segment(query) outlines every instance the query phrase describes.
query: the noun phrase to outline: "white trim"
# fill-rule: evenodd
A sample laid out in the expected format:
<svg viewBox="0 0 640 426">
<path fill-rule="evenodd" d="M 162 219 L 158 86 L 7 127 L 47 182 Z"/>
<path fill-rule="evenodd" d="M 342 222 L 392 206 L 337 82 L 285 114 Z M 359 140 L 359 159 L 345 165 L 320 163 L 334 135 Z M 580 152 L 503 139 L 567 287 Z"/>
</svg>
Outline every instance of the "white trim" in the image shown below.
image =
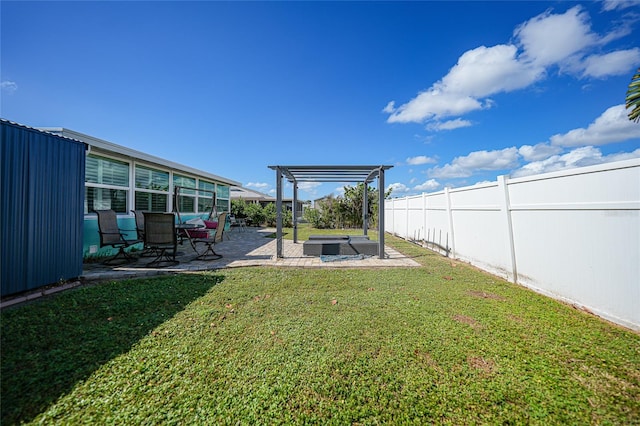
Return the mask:
<svg viewBox="0 0 640 426">
<path fill-rule="evenodd" d="M 139 160 L 153 164 L 171 168 L 182 172 L 204 177 L 211 179 L 230 186 L 242 186 L 239 182 L 210 173 L 164 159 L 103 140 L 65 128 L 53 128 L 37 128 L 39 130 L 56 134 L 60 136 L 77 140 L 85 143 L 89 145 L 90 149 L 95 150 L 103 151 L 120 155 L 124 157 L 130 158 L 134 161 Z"/>
</svg>

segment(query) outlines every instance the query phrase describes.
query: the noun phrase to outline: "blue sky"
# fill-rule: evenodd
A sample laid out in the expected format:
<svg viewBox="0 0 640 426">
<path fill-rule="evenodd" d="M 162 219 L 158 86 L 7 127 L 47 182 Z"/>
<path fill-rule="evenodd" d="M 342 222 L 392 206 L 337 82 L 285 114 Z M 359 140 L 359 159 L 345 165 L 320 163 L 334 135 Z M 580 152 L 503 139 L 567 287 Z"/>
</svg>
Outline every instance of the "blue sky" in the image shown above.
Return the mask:
<svg viewBox="0 0 640 426">
<path fill-rule="evenodd" d="M 1 1 L 1 117 L 33 127 L 64 127 L 241 182 L 246 187 L 273 194 L 276 176 L 268 165 L 393 164 L 386 174 L 386 184 L 393 187 L 393 196 L 402 196 L 495 180 L 498 175 L 522 176 L 640 156 L 640 124 L 629 122 L 623 105 L 628 84 L 640 64 L 640 1 L 570 2 L 481 2 L 292 2 L 151 2 L 55 2 Z M 340 195 L 340 185 L 329 183 L 300 187 L 300 199 L 314 199 L 329 194 Z"/>
</svg>

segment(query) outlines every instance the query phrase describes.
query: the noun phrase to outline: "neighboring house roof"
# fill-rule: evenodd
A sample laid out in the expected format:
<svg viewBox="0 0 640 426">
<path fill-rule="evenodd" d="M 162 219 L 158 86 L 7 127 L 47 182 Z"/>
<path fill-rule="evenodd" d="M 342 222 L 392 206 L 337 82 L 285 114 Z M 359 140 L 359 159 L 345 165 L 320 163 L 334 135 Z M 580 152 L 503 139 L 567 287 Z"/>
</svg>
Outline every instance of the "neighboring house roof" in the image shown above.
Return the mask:
<svg viewBox="0 0 640 426">
<path fill-rule="evenodd" d="M 89 147 L 89 152 L 94 151 L 97 153 L 113 153 L 125 157 L 138 160 L 195 175 L 203 177 L 232 186 L 237 186 L 241 185 L 239 182 L 207 172 L 200 170 L 135 150 L 68 129 L 64 128 L 56 128 L 46 127 L 37 129 L 39 130 L 55 134 L 56 135 L 74 139 L 86 143 Z"/>
<path fill-rule="evenodd" d="M 230 199 L 242 199 L 250 201 L 265 201 L 274 202 L 277 200 L 275 198 L 266 194 L 246 188 L 239 186 L 233 186 L 230 190 Z"/>
<path fill-rule="evenodd" d="M 247 201 L 270 202 L 276 203 L 276 198 L 272 196 L 256 191 L 247 188 L 241 187 L 231 187 L 230 192 L 230 199 L 242 199 Z M 298 204 L 303 204 L 308 203 L 308 201 L 298 199 Z M 292 198 L 283 198 L 283 202 L 292 202 Z"/>
</svg>

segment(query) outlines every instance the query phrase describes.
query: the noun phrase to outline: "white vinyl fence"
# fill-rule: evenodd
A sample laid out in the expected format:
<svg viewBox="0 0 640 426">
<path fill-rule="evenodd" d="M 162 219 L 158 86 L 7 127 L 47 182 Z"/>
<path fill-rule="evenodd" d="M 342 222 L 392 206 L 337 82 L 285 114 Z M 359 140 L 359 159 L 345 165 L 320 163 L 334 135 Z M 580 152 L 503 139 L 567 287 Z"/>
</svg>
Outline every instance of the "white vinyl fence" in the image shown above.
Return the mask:
<svg viewBox="0 0 640 426">
<path fill-rule="evenodd" d="M 631 329 L 640 330 L 640 158 L 612 163 L 513 179 L 501 176 L 495 182 L 402 198 L 393 198 L 385 201 L 385 231 L 408 240 L 412 240 L 449 256 L 472 264 L 492 273 L 551 297 L 571 303 Z"/>
</svg>

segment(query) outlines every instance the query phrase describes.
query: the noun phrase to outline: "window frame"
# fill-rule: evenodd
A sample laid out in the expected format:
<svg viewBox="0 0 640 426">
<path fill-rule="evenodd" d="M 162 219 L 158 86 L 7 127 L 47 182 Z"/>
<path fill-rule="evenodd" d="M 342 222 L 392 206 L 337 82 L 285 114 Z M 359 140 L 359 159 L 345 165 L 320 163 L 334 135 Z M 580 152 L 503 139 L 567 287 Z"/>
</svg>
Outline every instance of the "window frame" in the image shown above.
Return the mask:
<svg viewBox="0 0 640 426">
<path fill-rule="evenodd" d="M 172 175 L 173 173 L 171 169 L 156 167 L 146 163 L 135 161 L 133 169 L 133 205 L 136 210 L 137 208 L 137 194 L 140 193 L 149 194 L 153 197 L 153 194 L 164 195 L 165 197 L 165 205 L 163 210 L 147 209 L 143 209 L 144 211 L 163 212 L 170 211 L 171 207 L 172 179 Z M 136 173 L 139 167 L 154 172 L 167 173 L 167 190 L 142 188 L 137 187 L 137 179 Z M 153 175 L 151 181 L 153 183 Z"/>
<path fill-rule="evenodd" d="M 85 188 L 84 211 L 84 216 L 95 215 L 95 208 L 89 205 L 87 193 L 90 188 L 103 189 L 118 191 L 124 191 L 125 195 L 125 212 L 117 212 L 117 214 L 129 214 L 131 190 L 131 162 L 118 157 L 102 154 L 104 153 L 98 153 L 88 152 L 85 157 L 85 167 L 89 157 L 96 158 L 99 160 L 111 161 L 126 164 L 127 168 L 127 181 L 128 187 L 111 184 L 97 183 L 87 181 L 87 174 L 85 170 L 84 184 Z"/>
<path fill-rule="evenodd" d="M 133 216 L 132 212 L 135 208 L 136 196 L 137 192 L 166 195 L 166 211 L 176 211 L 174 204 L 174 195 L 176 185 L 182 188 L 180 197 L 189 197 L 193 202 L 193 211 L 179 213 L 189 215 L 196 215 L 209 214 L 211 210 L 206 203 L 199 204 L 201 200 L 211 199 L 211 190 L 216 193 L 218 212 L 229 211 L 231 200 L 231 189 L 232 185 L 215 180 L 208 177 L 195 174 L 180 169 L 176 169 L 156 163 L 138 159 L 128 156 L 124 156 L 96 149 L 87 151 L 85 162 L 90 157 L 126 164 L 128 171 L 127 175 L 128 183 L 127 187 L 110 184 L 87 182 L 87 177 L 85 172 L 85 210 L 84 217 L 89 218 L 96 218 L 95 211 L 89 211 L 87 195 L 88 188 L 94 188 L 123 191 L 125 195 L 126 211 L 117 213 L 118 216 Z M 168 191 L 154 189 L 138 188 L 136 184 L 136 171 L 138 167 L 169 174 Z M 187 179 L 196 183 L 193 188 L 178 184 L 175 179 Z M 212 189 L 202 186 L 202 184 L 209 186 L 213 185 Z"/>
</svg>

